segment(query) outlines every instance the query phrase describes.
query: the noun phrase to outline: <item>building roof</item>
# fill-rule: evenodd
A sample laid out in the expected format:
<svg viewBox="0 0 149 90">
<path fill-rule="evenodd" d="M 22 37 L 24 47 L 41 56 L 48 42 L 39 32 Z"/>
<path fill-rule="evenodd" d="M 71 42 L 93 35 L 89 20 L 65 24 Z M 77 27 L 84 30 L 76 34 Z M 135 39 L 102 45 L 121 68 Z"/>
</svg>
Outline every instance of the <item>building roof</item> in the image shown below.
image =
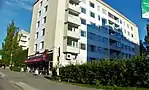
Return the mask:
<svg viewBox="0 0 149 90">
<path fill-rule="evenodd" d="M 22 30 L 19 31 L 19 34 L 23 34 L 30 35 L 30 33 L 22 29 Z"/>
<path fill-rule="evenodd" d="M 127 18 L 127 17 L 120 13 L 115 9 L 113 8 L 102 0 L 96 0 L 101 3 L 110 9 L 114 12 L 121 16 L 122 17 L 127 21 L 137 27 L 137 25 L 133 22 Z"/>
</svg>

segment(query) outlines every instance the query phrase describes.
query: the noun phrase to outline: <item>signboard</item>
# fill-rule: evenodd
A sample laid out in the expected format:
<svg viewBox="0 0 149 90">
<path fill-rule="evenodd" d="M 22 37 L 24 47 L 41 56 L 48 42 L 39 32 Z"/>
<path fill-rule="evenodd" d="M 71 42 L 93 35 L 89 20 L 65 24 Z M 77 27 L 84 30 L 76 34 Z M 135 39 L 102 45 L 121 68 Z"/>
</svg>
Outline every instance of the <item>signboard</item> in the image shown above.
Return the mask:
<svg viewBox="0 0 149 90">
<path fill-rule="evenodd" d="M 149 0 L 142 0 L 142 18 L 148 18 L 149 20 Z"/>
</svg>

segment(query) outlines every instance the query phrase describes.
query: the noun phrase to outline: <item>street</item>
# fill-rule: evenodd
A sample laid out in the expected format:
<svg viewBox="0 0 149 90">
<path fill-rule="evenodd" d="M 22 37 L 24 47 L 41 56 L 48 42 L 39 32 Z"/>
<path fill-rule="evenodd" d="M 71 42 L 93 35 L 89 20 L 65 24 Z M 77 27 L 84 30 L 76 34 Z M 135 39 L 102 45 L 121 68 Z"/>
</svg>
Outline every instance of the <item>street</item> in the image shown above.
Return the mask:
<svg viewBox="0 0 149 90">
<path fill-rule="evenodd" d="M 6 74 L 5 75 L 5 79 L 6 84 L 7 82 L 9 82 L 16 85 L 20 87 L 24 90 L 96 90 L 98 89 L 87 88 L 73 85 L 61 83 L 57 83 L 49 80 L 45 78 L 43 77 L 45 76 L 35 76 L 32 74 L 28 73 L 12 72 L 14 71 L 0 69 L 0 73 Z M 1 90 L 19 90 L 17 89 L 3 89 L 3 87 L 4 85 L 8 85 L 3 83 L 3 81 L 4 79 L 1 80 L 0 78 L 0 86 L 2 89 L 0 89 Z M 7 81 L 6 83 L 6 79 Z"/>
<path fill-rule="evenodd" d="M 0 90 L 22 90 L 20 88 L 12 84 L 6 80 L 4 78 L 0 77 Z"/>
</svg>

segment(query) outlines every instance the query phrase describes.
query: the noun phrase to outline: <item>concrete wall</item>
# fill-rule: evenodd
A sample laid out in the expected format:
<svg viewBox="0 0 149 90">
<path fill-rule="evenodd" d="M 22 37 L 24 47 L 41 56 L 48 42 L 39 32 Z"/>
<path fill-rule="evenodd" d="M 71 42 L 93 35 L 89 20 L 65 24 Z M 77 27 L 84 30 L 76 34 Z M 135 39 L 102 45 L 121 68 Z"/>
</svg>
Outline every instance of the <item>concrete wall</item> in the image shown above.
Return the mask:
<svg viewBox="0 0 149 90">
<path fill-rule="evenodd" d="M 35 54 L 34 48 L 35 40 L 36 26 L 37 20 L 38 10 L 39 2 L 38 2 L 34 5 L 33 9 L 32 20 L 30 33 L 31 38 L 30 36 L 29 47 L 28 56 L 31 55 Z"/>
</svg>

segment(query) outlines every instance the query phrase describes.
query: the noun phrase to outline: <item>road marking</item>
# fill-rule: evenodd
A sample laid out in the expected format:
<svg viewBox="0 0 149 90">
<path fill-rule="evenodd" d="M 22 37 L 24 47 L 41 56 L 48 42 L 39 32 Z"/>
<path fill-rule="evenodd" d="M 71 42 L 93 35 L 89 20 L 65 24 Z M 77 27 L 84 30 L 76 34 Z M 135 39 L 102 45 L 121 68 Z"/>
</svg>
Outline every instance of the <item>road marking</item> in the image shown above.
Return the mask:
<svg viewBox="0 0 149 90">
<path fill-rule="evenodd" d="M 13 82 L 14 84 L 24 90 L 40 90 L 38 89 L 37 89 L 23 82 Z"/>
<path fill-rule="evenodd" d="M 3 77 L 3 79 L 6 75 L 4 73 L 0 72 L 0 77 Z"/>
</svg>

